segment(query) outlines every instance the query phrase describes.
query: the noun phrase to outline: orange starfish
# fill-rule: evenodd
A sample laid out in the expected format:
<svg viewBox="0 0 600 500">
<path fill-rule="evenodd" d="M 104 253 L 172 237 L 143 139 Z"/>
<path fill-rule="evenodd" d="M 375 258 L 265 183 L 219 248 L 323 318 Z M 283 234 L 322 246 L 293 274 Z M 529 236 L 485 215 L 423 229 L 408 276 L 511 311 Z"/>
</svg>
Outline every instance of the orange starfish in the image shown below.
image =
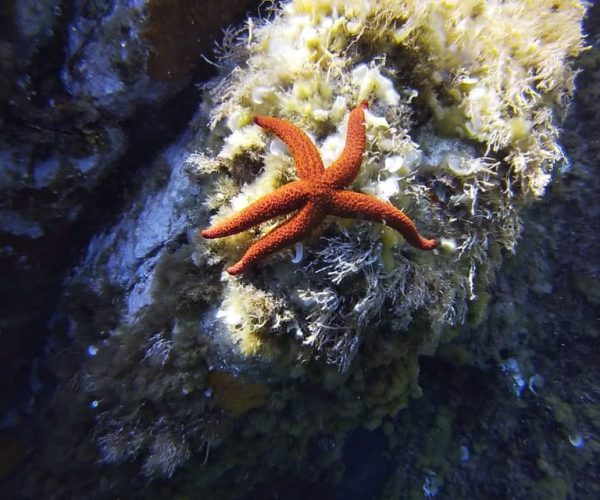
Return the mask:
<svg viewBox="0 0 600 500">
<path fill-rule="evenodd" d="M 283 186 L 254 202 L 237 214 L 218 224 L 202 231 L 203 238 L 218 238 L 238 233 L 272 218 L 299 210 L 296 214 L 254 243 L 237 263 L 226 270 L 233 275 L 241 273 L 260 259 L 297 241 L 317 225 L 329 214 L 341 217 L 357 217 L 384 222 L 401 233 L 408 243 L 423 250 L 432 250 L 438 245 L 434 239 L 426 239 L 421 236 L 412 220 L 405 214 L 390 204 L 371 196 L 345 189 L 355 178 L 360 168 L 366 141 L 364 114 L 368 102 L 363 102 L 350 113 L 345 146 L 339 158 L 325 169 L 318 150 L 306 134 L 289 122 L 274 117 L 256 116 L 253 121 L 266 130 L 276 134 L 287 146 L 295 162 L 299 179 Z"/>
</svg>

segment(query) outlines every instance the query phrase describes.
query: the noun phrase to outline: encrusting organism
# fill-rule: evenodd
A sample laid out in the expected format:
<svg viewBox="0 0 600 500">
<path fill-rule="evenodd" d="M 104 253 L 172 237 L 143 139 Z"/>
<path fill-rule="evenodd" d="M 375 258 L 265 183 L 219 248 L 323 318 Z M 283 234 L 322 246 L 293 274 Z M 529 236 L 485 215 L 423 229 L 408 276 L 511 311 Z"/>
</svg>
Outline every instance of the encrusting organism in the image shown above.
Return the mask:
<svg viewBox="0 0 600 500">
<path fill-rule="evenodd" d="M 316 226 L 329 214 L 341 217 L 355 217 L 384 222 L 402 234 L 408 243 L 423 250 L 431 250 L 437 246 L 436 240 L 423 238 L 419 233 L 414 223 L 407 215 L 390 204 L 369 195 L 345 189 L 359 173 L 366 142 L 364 110 L 369 105 L 364 101 L 350 112 L 345 146 L 338 159 L 325 169 L 318 150 L 306 134 L 289 122 L 274 117 L 258 116 L 253 119 L 255 123 L 278 136 L 287 146 L 295 161 L 299 179 L 283 186 L 253 203 L 239 213 L 224 221 L 201 232 L 202 237 L 211 239 L 232 235 L 273 218 L 298 210 L 296 214 L 253 244 L 238 262 L 227 269 L 228 273 L 236 275 L 244 271 L 260 259 L 297 241 L 311 229 Z"/>
</svg>

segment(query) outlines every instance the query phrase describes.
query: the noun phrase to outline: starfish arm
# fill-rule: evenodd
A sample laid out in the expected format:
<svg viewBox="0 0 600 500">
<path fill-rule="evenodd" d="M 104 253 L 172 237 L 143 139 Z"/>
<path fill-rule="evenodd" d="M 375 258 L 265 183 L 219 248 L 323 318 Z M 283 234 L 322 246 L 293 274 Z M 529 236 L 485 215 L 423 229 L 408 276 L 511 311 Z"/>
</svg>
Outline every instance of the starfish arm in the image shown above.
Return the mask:
<svg viewBox="0 0 600 500">
<path fill-rule="evenodd" d="M 310 180 L 318 178 L 324 172 L 324 166 L 317 148 L 306 134 L 291 123 L 274 117 L 262 116 L 256 116 L 253 121 L 266 130 L 275 134 L 285 143 L 294 159 L 298 175 L 302 179 Z"/>
<path fill-rule="evenodd" d="M 221 222 L 202 231 L 201 236 L 208 239 L 218 238 L 238 233 L 248 229 L 253 226 L 266 221 L 274 217 L 287 214 L 301 207 L 306 200 L 308 194 L 301 181 L 294 181 L 281 187 L 275 191 L 257 200 L 235 215 Z"/>
<path fill-rule="evenodd" d="M 328 167 L 323 175 L 321 180 L 332 185 L 342 187 L 347 186 L 354 180 L 357 175 L 361 165 L 366 142 L 366 137 L 364 120 L 365 118 L 364 111 L 367 107 L 367 102 L 363 101 L 355 108 L 351 111 L 348 123 L 345 146 L 339 158 Z"/>
<path fill-rule="evenodd" d="M 312 202 L 308 202 L 301 210 L 287 221 L 274 229 L 251 246 L 237 263 L 227 269 L 227 272 L 232 275 L 236 275 L 242 272 L 259 260 L 270 254 L 279 250 L 297 241 L 314 226 L 318 225 L 325 215 L 324 210 L 316 204 Z"/>
<path fill-rule="evenodd" d="M 391 227 L 401 233 L 408 243 L 422 250 L 430 250 L 436 248 L 438 242 L 434 239 L 426 239 L 420 235 L 413 221 L 403 212 L 386 202 L 365 194 L 351 191 L 336 191 L 332 193 L 329 204 L 328 212 L 341 217 L 347 217 L 358 218 L 362 216 L 366 219 L 385 222 Z"/>
</svg>

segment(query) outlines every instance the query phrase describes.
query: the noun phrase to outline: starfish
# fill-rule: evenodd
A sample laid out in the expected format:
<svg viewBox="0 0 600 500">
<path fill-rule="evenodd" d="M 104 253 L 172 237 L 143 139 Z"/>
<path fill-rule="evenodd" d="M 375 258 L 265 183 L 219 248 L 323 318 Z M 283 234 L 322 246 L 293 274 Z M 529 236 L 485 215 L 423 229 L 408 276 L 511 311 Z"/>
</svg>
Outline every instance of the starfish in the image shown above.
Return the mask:
<svg viewBox="0 0 600 500">
<path fill-rule="evenodd" d="M 243 272 L 259 260 L 297 241 L 319 224 L 329 214 L 341 217 L 360 218 L 383 222 L 401 233 L 408 243 L 422 250 L 431 250 L 437 246 L 436 240 L 422 238 L 414 223 L 407 215 L 390 204 L 372 196 L 345 189 L 355 178 L 361 166 L 366 140 L 364 110 L 369 106 L 365 100 L 350 112 L 345 145 L 340 157 L 326 169 L 316 147 L 306 134 L 289 122 L 274 117 L 256 116 L 253 121 L 264 129 L 277 135 L 285 144 L 294 159 L 299 179 L 286 184 L 254 202 L 235 215 L 201 232 L 202 237 L 209 239 L 233 235 L 270 219 L 297 211 L 297 213 L 250 246 L 241 259 L 227 270 L 229 274 L 236 275 Z"/>
</svg>

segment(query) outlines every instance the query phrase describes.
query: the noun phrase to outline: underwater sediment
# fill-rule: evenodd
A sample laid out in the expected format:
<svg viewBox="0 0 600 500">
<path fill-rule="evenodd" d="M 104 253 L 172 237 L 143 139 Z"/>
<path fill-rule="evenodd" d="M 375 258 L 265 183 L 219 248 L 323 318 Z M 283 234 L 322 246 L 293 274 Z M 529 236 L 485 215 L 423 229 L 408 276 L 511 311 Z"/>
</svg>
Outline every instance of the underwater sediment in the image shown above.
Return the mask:
<svg viewBox="0 0 600 500">
<path fill-rule="evenodd" d="M 457 336 L 464 324 L 474 331 L 485 322 L 498 269 L 527 235 L 522 233 L 522 211 L 539 202 L 554 174 L 569 165 L 559 142 L 559 126 L 574 91 L 573 59 L 583 51 L 582 20 L 585 13 L 583 2 L 469 1 L 295 1 L 273 5 L 261 19 L 250 19 L 242 29 L 228 31 L 218 54 L 219 76 L 205 85 L 204 99 L 188 131 L 162 154 L 148 173 L 148 179 L 117 224 L 96 235 L 64 286 L 61 321 L 69 326 L 70 349 L 52 353 L 56 376 L 69 382 L 56 393 L 85 431 L 84 460 L 96 457 L 106 475 L 105 492 L 119 490 L 123 477 L 133 473 L 135 481 L 164 480 L 165 491 L 235 498 L 288 472 L 306 480 L 337 484 L 345 474 L 341 451 L 355 428 L 379 429 L 393 441 L 398 413 L 423 393 L 419 381 L 420 357 L 431 356 Z M 255 240 L 283 222 L 280 218 L 234 236 L 208 241 L 199 237 L 197 230 L 225 219 L 296 178 L 294 161 L 281 142 L 252 122 L 255 115 L 275 116 L 294 124 L 312 138 L 327 167 L 343 149 L 349 112 L 366 100 L 366 148 L 359 173 L 350 188 L 391 203 L 412 217 L 421 233 L 438 239 L 438 249 L 427 252 L 408 246 L 399 233 L 377 222 L 329 217 L 294 249 L 278 251 L 235 278 L 224 272 Z M 423 463 L 427 485 L 445 467 L 432 460 Z M 454 415 L 447 409 L 432 417 L 445 435 Z M 490 345 L 473 363 L 495 356 L 503 346 Z"/>
</svg>

